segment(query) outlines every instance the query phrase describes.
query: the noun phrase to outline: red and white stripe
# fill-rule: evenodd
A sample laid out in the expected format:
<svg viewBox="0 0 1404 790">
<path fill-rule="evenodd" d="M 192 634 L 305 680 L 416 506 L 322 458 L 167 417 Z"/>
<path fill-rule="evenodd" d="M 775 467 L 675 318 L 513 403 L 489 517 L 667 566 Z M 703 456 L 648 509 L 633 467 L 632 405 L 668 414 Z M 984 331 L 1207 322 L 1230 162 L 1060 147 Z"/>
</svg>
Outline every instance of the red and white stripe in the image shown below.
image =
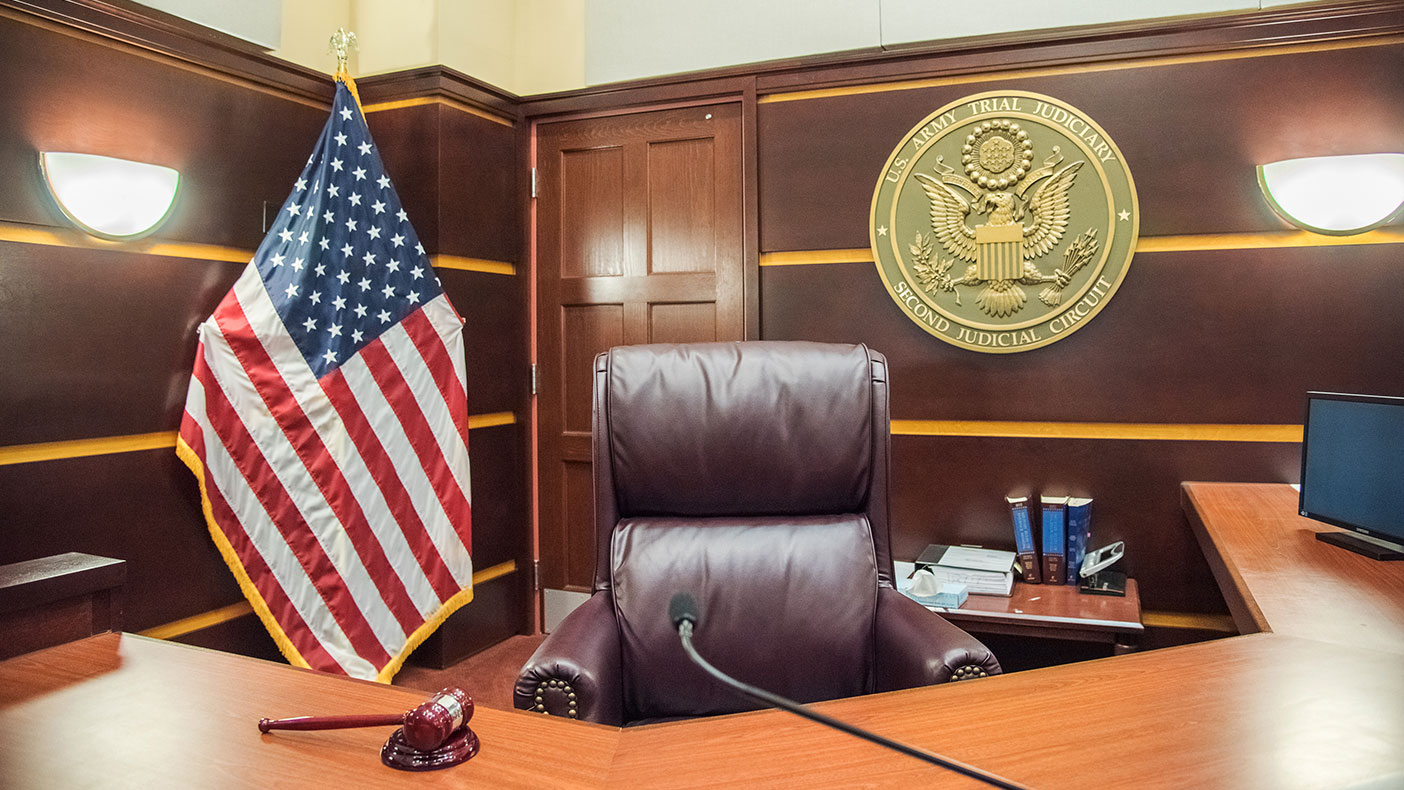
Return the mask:
<svg viewBox="0 0 1404 790">
<path fill-rule="evenodd" d="M 255 268 L 250 266 L 200 331 L 200 344 L 180 435 L 202 460 L 212 513 L 260 596 L 299 655 L 312 667 L 370 679 L 404 651 L 410 636 L 462 589 L 471 586 L 469 478 L 462 323 L 443 295 L 434 298 L 318 381 L 282 324 Z"/>
</svg>

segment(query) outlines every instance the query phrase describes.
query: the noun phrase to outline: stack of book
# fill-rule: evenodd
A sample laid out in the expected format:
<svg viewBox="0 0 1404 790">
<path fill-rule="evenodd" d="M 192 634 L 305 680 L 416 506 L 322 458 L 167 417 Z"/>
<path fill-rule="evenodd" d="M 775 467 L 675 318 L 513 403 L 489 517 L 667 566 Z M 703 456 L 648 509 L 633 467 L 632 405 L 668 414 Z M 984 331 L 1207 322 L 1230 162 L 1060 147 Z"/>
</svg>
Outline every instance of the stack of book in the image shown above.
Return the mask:
<svg viewBox="0 0 1404 790">
<path fill-rule="evenodd" d="M 1090 539 L 1092 499 L 1044 495 L 1039 498 L 1041 517 L 1040 541 L 1036 542 L 1030 512 L 1028 496 L 1006 497 L 1012 518 L 1016 548 L 1016 564 L 1021 580 L 1031 584 L 1078 584 L 1080 567 Z"/>
</svg>

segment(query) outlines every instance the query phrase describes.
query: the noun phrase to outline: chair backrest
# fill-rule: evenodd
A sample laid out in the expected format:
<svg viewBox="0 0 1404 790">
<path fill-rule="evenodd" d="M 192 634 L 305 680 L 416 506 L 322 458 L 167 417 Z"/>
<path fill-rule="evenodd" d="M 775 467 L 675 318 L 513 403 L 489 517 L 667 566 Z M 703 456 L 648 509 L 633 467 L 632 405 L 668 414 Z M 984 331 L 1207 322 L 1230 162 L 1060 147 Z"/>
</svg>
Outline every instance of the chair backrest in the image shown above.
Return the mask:
<svg viewBox="0 0 1404 790">
<path fill-rule="evenodd" d="M 807 701 L 871 692 L 873 688 L 873 630 L 877 587 L 893 585 L 888 522 L 889 417 L 885 358 L 865 347 L 801 342 L 748 342 L 618 347 L 596 358 L 593 450 L 597 544 L 595 589 L 612 591 L 621 632 L 626 716 L 633 719 L 729 712 L 748 707 L 690 666 L 667 618 L 668 600 L 675 591 L 693 594 L 702 610 L 696 641 L 720 668 L 758 685 Z"/>
</svg>

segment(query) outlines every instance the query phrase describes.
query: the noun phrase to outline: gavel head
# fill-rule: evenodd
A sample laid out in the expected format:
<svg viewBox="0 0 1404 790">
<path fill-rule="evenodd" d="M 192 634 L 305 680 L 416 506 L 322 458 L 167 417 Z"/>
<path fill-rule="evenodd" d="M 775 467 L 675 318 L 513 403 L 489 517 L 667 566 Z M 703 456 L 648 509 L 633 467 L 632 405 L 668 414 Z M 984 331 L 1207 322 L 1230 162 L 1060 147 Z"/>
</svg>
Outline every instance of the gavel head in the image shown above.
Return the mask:
<svg viewBox="0 0 1404 790">
<path fill-rule="evenodd" d="M 421 751 L 430 751 L 439 747 L 458 729 L 471 719 L 474 711 L 474 703 L 467 693 L 458 688 L 446 688 L 436 694 L 427 701 L 406 713 L 403 720 L 404 741 L 410 746 Z"/>
</svg>

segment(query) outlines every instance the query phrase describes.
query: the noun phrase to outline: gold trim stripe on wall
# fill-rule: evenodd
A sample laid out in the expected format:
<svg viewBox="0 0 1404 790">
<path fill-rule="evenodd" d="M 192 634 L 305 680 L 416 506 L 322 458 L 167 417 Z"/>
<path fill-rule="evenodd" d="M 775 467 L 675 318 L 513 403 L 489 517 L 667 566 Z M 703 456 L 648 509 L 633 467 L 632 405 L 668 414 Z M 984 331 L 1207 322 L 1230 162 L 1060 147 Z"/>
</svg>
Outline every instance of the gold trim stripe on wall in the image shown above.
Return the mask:
<svg viewBox="0 0 1404 790">
<path fill-rule="evenodd" d="M 0 447 L 0 466 L 95 456 L 129 452 L 175 448 L 177 431 L 152 433 L 39 443 Z M 495 412 L 468 416 L 469 430 L 514 424 L 517 418 L 513 412 Z"/>
<path fill-rule="evenodd" d="M 70 248 L 93 249 L 125 253 L 136 253 L 194 259 L 246 263 L 254 256 L 252 251 L 222 246 L 179 242 L 164 242 L 152 240 L 143 240 L 132 242 L 105 241 L 76 231 L 6 222 L 0 222 L 0 241 Z"/>
<path fill-rule="evenodd" d="M 434 105 L 444 106 L 511 128 L 515 127 L 515 121 L 471 106 L 464 103 L 443 97 L 420 97 L 415 98 L 372 103 L 363 107 L 363 114 L 369 115 L 373 113 L 419 106 Z"/>
<path fill-rule="evenodd" d="M 896 436 L 935 436 L 997 438 L 1076 439 L 1149 441 L 1195 441 L 1301 443 L 1303 429 L 1302 425 L 1133 423 L 978 421 L 912 420 L 893 419 L 891 423 L 891 433 Z"/>
<path fill-rule="evenodd" d="M 957 436 L 999 438 L 1105 439 L 1163 441 L 1301 442 L 1303 426 L 1256 424 L 1186 424 L 978 421 L 901 420 L 893 419 L 890 428 L 892 435 L 929 436 Z M 0 447 L 0 466 L 168 448 L 174 447 L 177 434 L 172 431 L 145 434 L 19 445 Z M 510 411 L 469 416 L 469 430 L 516 424 L 516 415 Z"/>
<path fill-rule="evenodd" d="M 438 269 L 451 269 L 514 276 L 517 268 L 513 264 L 505 262 L 440 254 L 430 256 L 431 265 Z"/>
<path fill-rule="evenodd" d="M 1260 46 L 1252 49 L 1185 55 L 1129 57 L 1121 60 L 1098 63 L 1022 68 L 879 83 L 869 83 L 831 88 L 781 91 L 760 96 L 757 101 L 761 104 L 826 98 L 986 82 L 1134 69 L 1321 52 L 1382 46 L 1404 43 L 1404 35 L 1389 35 L 1354 40 L 1311 43 Z"/>
<path fill-rule="evenodd" d="M 134 253 L 201 260 L 247 263 L 252 259 L 254 251 L 229 247 L 192 243 L 145 240 L 134 242 L 117 242 L 101 240 L 76 231 L 6 222 L 0 222 L 0 241 L 70 248 L 92 249 L 123 253 Z M 516 275 L 514 263 L 441 254 L 429 255 L 430 265 L 437 269 L 451 269 L 495 274 Z"/>
<path fill-rule="evenodd" d="M 217 625 L 252 614 L 252 606 L 246 601 L 241 601 L 236 603 L 157 626 L 138 632 L 138 635 L 150 638 L 168 640 Z M 509 560 L 474 573 L 472 580 L 474 587 L 513 573 L 518 569 L 515 560 Z"/>
<path fill-rule="evenodd" d="M 1390 244 L 1404 244 L 1404 226 L 1383 228 L 1352 236 L 1332 236 L 1300 231 L 1274 231 L 1142 237 L 1137 241 L 1136 254 L 1171 252 L 1241 250 L 1250 249 L 1277 249 Z M 818 265 L 848 263 L 874 263 L 871 248 L 783 251 L 762 253 L 758 262 L 762 266 Z"/>
</svg>

